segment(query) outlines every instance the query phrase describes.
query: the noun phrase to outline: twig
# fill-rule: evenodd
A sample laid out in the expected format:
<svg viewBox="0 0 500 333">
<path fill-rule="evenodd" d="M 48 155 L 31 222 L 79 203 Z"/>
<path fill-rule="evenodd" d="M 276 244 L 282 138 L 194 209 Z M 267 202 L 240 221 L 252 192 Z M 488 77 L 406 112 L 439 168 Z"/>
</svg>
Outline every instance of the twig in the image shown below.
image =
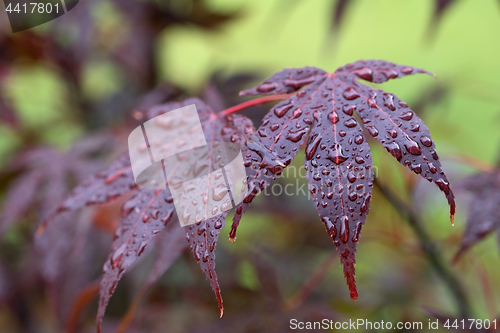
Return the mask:
<svg viewBox="0 0 500 333">
<path fill-rule="evenodd" d="M 82 313 L 88 305 L 99 293 L 100 281 L 95 281 L 84 288 L 77 296 L 74 302 L 69 315 L 65 328 L 65 332 L 68 333 L 76 332 L 77 325 L 79 320 Z"/>
<path fill-rule="evenodd" d="M 291 94 L 287 94 L 271 95 L 258 98 L 247 101 L 234 106 L 220 112 L 220 114 L 226 115 L 229 114 L 242 110 L 249 107 L 262 104 L 267 102 L 286 99 L 287 98 L 293 95 L 293 93 Z"/>
<path fill-rule="evenodd" d="M 393 190 L 381 183 L 375 178 L 374 183 L 375 187 L 383 194 L 388 201 L 403 218 L 406 219 L 417 236 L 422 250 L 432 266 L 438 275 L 446 285 L 455 300 L 461 317 L 465 319 L 472 318 L 471 313 L 470 306 L 465 293 L 459 281 L 452 273 L 447 266 L 437 250 L 437 248 L 423 227 L 423 223 L 419 217 L 408 204 L 403 201 Z"/>
<path fill-rule="evenodd" d="M 334 251 L 316 268 L 306 281 L 295 294 L 286 301 L 284 307 L 288 310 L 292 310 L 298 308 L 326 276 L 332 267 L 337 261 L 338 255 L 336 251 Z"/>
<path fill-rule="evenodd" d="M 495 166 L 491 164 L 481 160 L 469 155 L 461 153 L 459 153 L 453 156 L 448 156 L 444 157 L 445 159 L 460 163 L 465 165 L 470 166 L 482 172 L 491 172 L 495 167 Z"/>
</svg>

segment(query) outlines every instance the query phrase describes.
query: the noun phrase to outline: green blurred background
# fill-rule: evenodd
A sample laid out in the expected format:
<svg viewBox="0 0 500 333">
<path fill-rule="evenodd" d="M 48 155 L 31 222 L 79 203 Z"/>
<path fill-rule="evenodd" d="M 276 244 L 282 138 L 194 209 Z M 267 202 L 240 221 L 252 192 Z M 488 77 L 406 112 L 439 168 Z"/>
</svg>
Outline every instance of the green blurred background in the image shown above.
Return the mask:
<svg viewBox="0 0 500 333">
<path fill-rule="evenodd" d="M 394 93 L 417 112 L 429 128 L 452 187 L 477 169 L 488 169 L 497 161 L 500 142 L 500 2 L 493 0 L 474 1 L 392 0 L 351 0 L 339 11 L 335 0 L 249 0 L 165 1 L 157 5 L 166 14 L 158 20 L 113 1 L 81 0 L 77 7 L 60 19 L 24 32 L 12 34 L 1 6 L 0 97 L 15 121 L 0 121 L 0 167 L 7 168 L 2 175 L 10 175 L 8 167 L 21 151 L 44 145 L 54 146 L 62 154 L 83 137 L 112 132 L 118 142 L 113 151 L 126 150 L 126 137 L 132 113 L 148 95 L 156 102 L 202 95 L 207 86 L 219 89 L 229 105 L 245 100 L 237 97 L 237 92 L 286 67 L 316 66 L 329 71 L 359 59 L 378 59 L 423 68 L 438 76 L 419 75 L 385 83 L 380 88 Z M 188 253 L 178 260 L 144 298 L 129 329 L 135 332 L 263 332 L 268 327 L 285 331 L 291 318 L 367 319 L 373 321 L 421 321 L 436 320 L 431 312 L 451 317 L 458 316 L 455 301 L 423 255 L 413 231 L 376 189 L 370 212 L 358 246 L 356 276 L 360 298 L 351 302 L 339 262 L 326 259 L 336 251 L 307 196 L 260 196 L 243 219 L 234 245 L 221 236 L 217 252 L 217 270 L 226 308 L 221 320 L 208 283 Z M 405 169 L 376 142 L 370 142 L 379 178 L 415 208 L 447 266 L 457 250 L 466 221 L 468 194 L 456 188 L 458 208 L 454 229 L 449 225 L 447 201 L 437 188 Z M 499 253 L 495 236 L 489 236 L 450 269 L 465 289 L 475 319 L 498 318 L 500 279 Z M 22 320 L 8 301 L 0 307 L 0 331 L 56 332 L 67 321 L 43 306 L 47 303 L 43 281 L 32 288 L 39 291 L 25 298 L 28 305 Z M 16 260 L 32 255 L 25 247 L 30 245 L 38 216 L 27 214 L 7 228 L 0 250 L 12 280 L 24 272 Z M 110 304 L 106 329 L 114 332 L 151 263 L 145 258 L 124 278 Z M 308 296 L 292 311 L 284 306 L 316 270 L 327 263 L 328 270 Z M 92 331 L 96 306 L 92 303 L 79 321 L 79 329 Z M 17 175 L 2 177 L 0 199 L 4 198 Z M 281 300 L 269 301 L 274 287 L 271 276 L 275 275 Z M 245 114 L 263 115 L 262 108 L 245 110 Z M 300 154 L 293 163 L 297 168 L 303 163 Z M 294 176 L 279 179 L 296 184 Z M 133 4 L 147 1 L 122 0 Z M 437 10 L 442 3 L 448 3 L 442 11 Z M 247 80 L 231 80 L 246 75 Z M 103 261 L 92 264 L 99 268 Z"/>
</svg>

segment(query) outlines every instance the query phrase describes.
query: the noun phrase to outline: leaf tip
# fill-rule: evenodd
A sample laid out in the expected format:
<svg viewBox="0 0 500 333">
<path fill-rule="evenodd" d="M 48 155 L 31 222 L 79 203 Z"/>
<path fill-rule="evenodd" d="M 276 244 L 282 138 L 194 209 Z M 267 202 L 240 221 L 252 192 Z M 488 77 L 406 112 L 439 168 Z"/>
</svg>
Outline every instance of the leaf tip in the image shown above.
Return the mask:
<svg viewBox="0 0 500 333">
<path fill-rule="evenodd" d="M 450 219 L 452 227 L 456 226 L 454 224 L 454 214 L 450 214 Z"/>
<path fill-rule="evenodd" d="M 284 163 L 277 159 L 273 160 L 279 165 L 284 168 L 285 167 L 287 166 L 284 164 Z"/>
<path fill-rule="evenodd" d="M 220 318 L 224 317 L 223 316 L 224 310 L 222 307 L 220 310 Z"/>
<path fill-rule="evenodd" d="M 346 278 L 346 282 L 350 292 L 350 298 L 354 301 L 358 300 L 357 286 L 356 288 L 355 274 L 354 263 L 352 262 L 348 262 L 344 263 L 344 277 Z"/>
<path fill-rule="evenodd" d="M 229 240 L 232 244 L 233 243 L 236 241 L 236 230 L 237 230 L 235 226 L 233 225 L 231 228 L 229 235 Z"/>
</svg>

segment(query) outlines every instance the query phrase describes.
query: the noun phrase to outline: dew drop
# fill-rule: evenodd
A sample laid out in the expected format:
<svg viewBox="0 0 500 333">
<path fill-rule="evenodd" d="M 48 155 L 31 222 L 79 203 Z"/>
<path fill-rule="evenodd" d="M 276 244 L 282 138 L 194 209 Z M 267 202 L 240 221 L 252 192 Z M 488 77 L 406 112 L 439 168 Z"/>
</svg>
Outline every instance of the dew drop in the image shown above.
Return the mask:
<svg viewBox="0 0 500 333">
<path fill-rule="evenodd" d="M 344 217 L 341 217 L 342 222 L 341 235 L 341 240 L 343 243 L 347 243 L 349 235 L 348 221 L 349 221 L 348 217 L 346 216 L 342 216 Z"/>
<path fill-rule="evenodd" d="M 394 100 L 394 96 L 389 94 L 384 96 L 384 105 L 392 111 L 395 111 L 396 107 L 395 109 Z"/>
<path fill-rule="evenodd" d="M 310 76 L 302 79 L 287 79 L 283 81 L 284 85 L 290 87 L 291 87 L 296 90 L 300 89 L 301 87 L 311 83 L 313 82 L 315 78 L 314 76 Z"/>
<path fill-rule="evenodd" d="M 372 108 L 377 108 L 377 106 L 375 102 L 376 94 L 376 93 L 371 92 L 369 97 L 367 101 L 369 106 Z"/>
<path fill-rule="evenodd" d="M 444 180 L 440 178 L 440 179 L 437 180 L 436 183 L 443 192 L 447 195 L 450 193 L 449 183 Z"/>
<path fill-rule="evenodd" d="M 361 233 L 362 223 L 360 222 L 358 222 L 355 234 L 352 240 L 353 242 L 357 242 L 359 241 L 360 231 Z"/>
<path fill-rule="evenodd" d="M 226 200 L 221 206 L 221 211 L 224 212 L 225 212 L 231 209 L 231 204 L 230 200 Z"/>
<path fill-rule="evenodd" d="M 379 133 L 377 129 L 373 126 L 366 126 L 366 128 L 372 137 L 376 137 Z"/>
<path fill-rule="evenodd" d="M 351 88 L 346 89 L 343 93 L 344 98 L 348 100 L 353 100 L 359 97 L 360 96 L 354 88 L 350 87 Z"/>
<path fill-rule="evenodd" d="M 398 161 L 401 161 L 402 157 L 402 154 L 400 146 L 395 142 L 390 142 L 392 143 L 387 144 L 386 148 L 391 155 L 395 157 Z"/>
<path fill-rule="evenodd" d="M 420 128 L 420 125 L 418 124 L 411 124 L 410 129 L 410 130 L 414 132 L 418 132 Z"/>
<path fill-rule="evenodd" d="M 370 81 L 370 83 L 373 79 L 373 73 L 371 69 L 369 68 L 361 68 L 354 71 L 354 73 L 359 77 L 367 81 Z"/>
<path fill-rule="evenodd" d="M 270 92 L 277 88 L 277 84 L 275 83 L 262 83 L 257 87 L 257 91 L 260 92 Z"/>
<path fill-rule="evenodd" d="M 399 118 L 404 120 L 408 121 L 412 119 L 414 113 L 411 111 L 405 111 L 407 112 L 403 112 L 400 116 L 399 114 Z"/>
<path fill-rule="evenodd" d="M 397 136 L 397 131 L 394 129 L 389 129 L 388 131 L 389 135 L 393 138 L 396 138 Z"/>
<path fill-rule="evenodd" d="M 171 194 L 169 194 L 164 200 L 166 201 L 164 202 L 171 203 L 173 202 L 173 198 Z"/>
<path fill-rule="evenodd" d="M 357 124 L 356 120 L 353 118 L 349 118 L 351 119 L 346 120 L 344 123 L 345 126 L 349 128 L 352 128 L 356 126 Z"/>
<path fill-rule="evenodd" d="M 229 191 L 225 184 L 221 184 L 218 186 L 213 188 L 212 199 L 216 201 L 219 201 L 223 199 L 224 197 Z"/>
<path fill-rule="evenodd" d="M 337 113 L 335 112 L 337 111 L 334 111 L 328 114 L 328 120 L 334 124 L 338 122 L 339 121 L 339 117 Z"/>
<path fill-rule="evenodd" d="M 126 247 L 126 245 L 125 243 L 116 249 L 111 258 L 111 264 L 113 268 L 116 268 L 120 259 L 121 258 Z"/>
<path fill-rule="evenodd" d="M 304 129 L 294 133 L 290 132 L 288 136 L 285 138 L 293 142 L 297 142 L 301 140 L 303 136 L 307 132 L 308 128 L 306 128 Z"/>
<path fill-rule="evenodd" d="M 147 242 L 146 241 L 142 241 L 137 252 L 137 256 L 140 256 L 143 252 L 145 249 L 147 245 Z"/>
<path fill-rule="evenodd" d="M 418 174 L 420 174 L 422 170 L 421 168 L 421 164 L 413 164 L 409 167 L 411 167 L 411 170 Z"/>
<path fill-rule="evenodd" d="M 182 219 L 185 224 L 187 224 L 189 221 L 191 214 L 189 210 L 187 209 L 185 209 L 182 215 Z"/>
<path fill-rule="evenodd" d="M 201 258 L 201 249 L 199 244 L 198 243 L 195 247 L 194 251 L 193 252 L 196 260 L 199 261 Z"/>
<path fill-rule="evenodd" d="M 412 67 L 403 67 L 401 70 L 402 73 L 407 75 L 412 73 L 413 69 Z"/>
<path fill-rule="evenodd" d="M 344 162 L 348 159 L 348 155 L 347 157 L 343 152 L 342 149 L 339 144 L 339 146 L 335 150 L 331 151 L 327 158 L 333 162 L 338 165 Z"/>
<path fill-rule="evenodd" d="M 293 107 L 293 104 L 284 104 L 286 105 L 276 106 L 274 109 L 274 113 L 275 113 L 277 117 L 282 118 L 287 112 L 288 111 Z"/>
<path fill-rule="evenodd" d="M 432 146 L 432 141 L 429 137 L 425 136 L 421 136 L 420 141 L 424 146 L 428 147 Z"/>
<path fill-rule="evenodd" d="M 347 179 L 350 180 L 348 181 L 352 183 L 356 181 L 357 177 L 355 175 L 353 171 L 349 171 L 348 175 L 347 173 Z"/>
<path fill-rule="evenodd" d="M 343 106 L 342 109 L 344 113 L 350 116 L 352 116 L 354 111 L 355 111 L 356 107 L 356 105 L 347 105 L 347 104 Z"/>
<path fill-rule="evenodd" d="M 405 142 L 404 144 L 407 150 L 413 155 L 421 155 L 421 152 L 420 148 L 416 142 L 408 138 Z"/>
<path fill-rule="evenodd" d="M 315 134 L 309 144 L 306 149 L 306 158 L 309 160 L 313 157 L 316 152 L 318 146 L 321 141 L 322 137 L 318 134 Z"/>
<path fill-rule="evenodd" d="M 371 195 L 367 195 L 364 200 L 363 203 L 363 204 L 360 209 L 360 212 L 363 213 L 367 211 L 371 197 Z"/>
<path fill-rule="evenodd" d="M 366 162 L 365 161 L 362 157 L 358 156 L 357 157 L 356 155 L 355 160 L 358 164 L 362 164 Z"/>
<path fill-rule="evenodd" d="M 364 139 L 362 135 L 358 135 L 354 138 L 356 139 L 354 140 L 356 144 L 360 144 L 363 143 Z"/>
<path fill-rule="evenodd" d="M 309 187 L 309 192 L 312 194 L 310 195 L 315 195 L 317 191 L 316 187 L 311 185 Z"/>
</svg>

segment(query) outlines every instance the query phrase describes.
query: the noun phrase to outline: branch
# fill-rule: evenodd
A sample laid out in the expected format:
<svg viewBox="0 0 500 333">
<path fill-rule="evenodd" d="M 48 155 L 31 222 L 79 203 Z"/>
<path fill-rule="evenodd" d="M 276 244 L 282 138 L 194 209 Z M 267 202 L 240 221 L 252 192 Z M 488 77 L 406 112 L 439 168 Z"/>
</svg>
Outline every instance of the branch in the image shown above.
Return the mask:
<svg viewBox="0 0 500 333">
<path fill-rule="evenodd" d="M 407 220 L 409 224 L 414 231 L 420 243 L 421 248 L 431 265 L 442 280 L 445 283 L 456 302 L 460 316 L 465 319 L 472 318 L 471 313 L 470 306 L 463 288 L 460 283 L 451 272 L 437 250 L 437 248 L 425 230 L 423 226 L 424 225 L 419 216 L 415 213 L 411 207 L 394 193 L 393 190 L 383 184 L 376 178 L 374 182 L 375 187 L 380 191 L 399 214 L 402 217 Z"/>
</svg>

